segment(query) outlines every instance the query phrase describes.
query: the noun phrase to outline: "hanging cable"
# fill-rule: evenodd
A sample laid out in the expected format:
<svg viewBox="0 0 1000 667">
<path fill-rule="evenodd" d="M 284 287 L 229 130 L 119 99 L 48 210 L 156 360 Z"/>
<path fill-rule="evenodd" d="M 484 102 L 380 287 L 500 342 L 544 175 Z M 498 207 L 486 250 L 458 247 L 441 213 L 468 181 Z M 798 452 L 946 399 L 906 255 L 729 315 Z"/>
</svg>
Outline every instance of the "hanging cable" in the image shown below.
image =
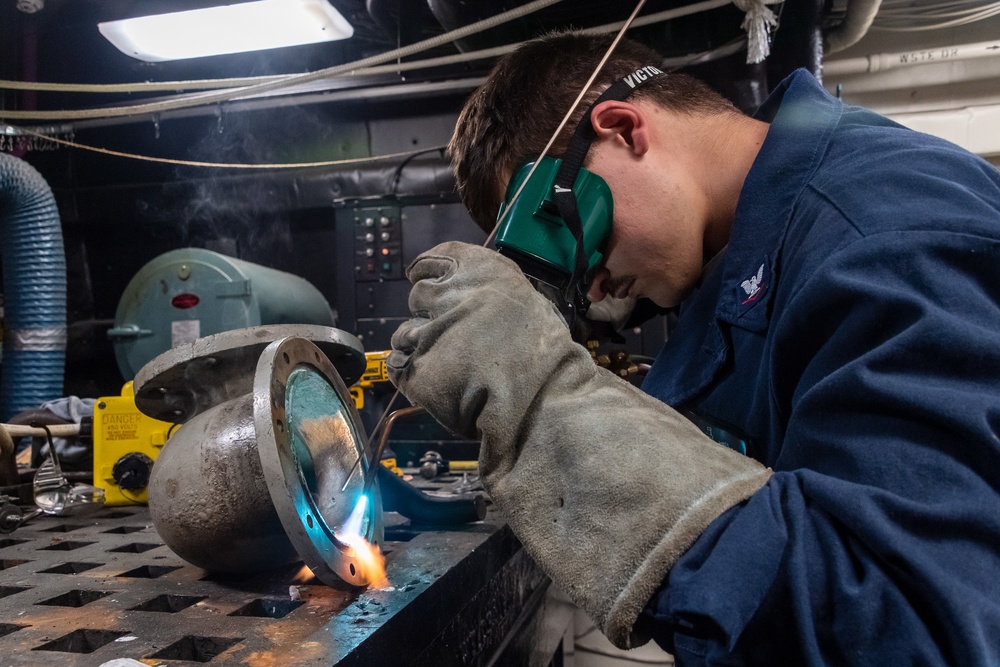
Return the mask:
<svg viewBox="0 0 1000 667">
<path fill-rule="evenodd" d="M 142 155 L 86 145 L 71 140 L 61 139 L 40 134 L 29 129 L 12 126 L 23 134 L 40 138 L 70 147 L 113 156 L 152 162 L 185 166 L 238 169 L 289 169 L 355 165 L 379 162 L 403 158 L 407 161 L 419 154 L 432 151 L 444 151 L 446 146 L 365 157 L 301 163 L 221 163 L 164 158 Z"/>
<path fill-rule="evenodd" d="M 412 152 L 401 161 L 394 171 L 393 177 L 391 178 L 387 188 L 388 196 L 395 197 L 397 192 L 402 173 L 408 164 L 415 158 L 424 154 L 435 153 L 439 153 L 443 159 L 448 146 L 438 146 L 432 148 L 417 150 Z"/>
<path fill-rule="evenodd" d="M 965 25 L 1000 15 L 1000 2 L 993 0 L 929 0 L 919 3 L 915 3 L 909 0 L 884 0 L 879 13 L 875 19 L 871 29 L 889 32 L 911 32 L 942 29 Z"/>
</svg>

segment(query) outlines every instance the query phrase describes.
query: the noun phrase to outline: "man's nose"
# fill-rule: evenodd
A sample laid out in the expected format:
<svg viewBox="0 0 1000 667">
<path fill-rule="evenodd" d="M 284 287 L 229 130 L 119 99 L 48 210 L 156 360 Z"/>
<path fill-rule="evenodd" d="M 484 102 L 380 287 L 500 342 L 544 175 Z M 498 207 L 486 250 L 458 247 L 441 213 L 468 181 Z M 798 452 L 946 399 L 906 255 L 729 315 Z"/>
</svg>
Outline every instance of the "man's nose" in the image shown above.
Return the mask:
<svg viewBox="0 0 1000 667">
<path fill-rule="evenodd" d="M 588 290 L 587 295 L 590 302 L 595 303 L 603 300 L 606 295 L 604 284 L 607 279 L 610 278 L 610 273 L 606 268 L 602 267 L 597 270 Z"/>
</svg>

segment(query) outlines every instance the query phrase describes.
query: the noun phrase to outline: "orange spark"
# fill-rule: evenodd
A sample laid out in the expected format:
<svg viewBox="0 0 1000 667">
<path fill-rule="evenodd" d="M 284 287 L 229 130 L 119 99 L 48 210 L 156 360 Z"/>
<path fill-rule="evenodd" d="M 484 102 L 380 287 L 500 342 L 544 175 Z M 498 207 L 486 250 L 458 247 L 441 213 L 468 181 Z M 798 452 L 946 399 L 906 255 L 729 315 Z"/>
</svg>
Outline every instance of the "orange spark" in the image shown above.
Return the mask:
<svg viewBox="0 0 1000 667">
<path fill-rule="evenodd" d="M 372 589 L 386 588 L 390 585 L 386 575 L 385 564 L 385 559 L 378 546 L 370 543 L 361 536 L 356 534 L 349 534 L 341 537 L 350 547 L 356 559 L 355 563 L 360 577 L 368 580 L 368 587 Z"/>
<path fill-rule="evenodd" d="M 304 584 L 310 581 L 314 578 L 314 574 L 310 568 L 306 565 L 303 565 L 293 578 L 292 583 L 295 584 Z"/>
</svg>

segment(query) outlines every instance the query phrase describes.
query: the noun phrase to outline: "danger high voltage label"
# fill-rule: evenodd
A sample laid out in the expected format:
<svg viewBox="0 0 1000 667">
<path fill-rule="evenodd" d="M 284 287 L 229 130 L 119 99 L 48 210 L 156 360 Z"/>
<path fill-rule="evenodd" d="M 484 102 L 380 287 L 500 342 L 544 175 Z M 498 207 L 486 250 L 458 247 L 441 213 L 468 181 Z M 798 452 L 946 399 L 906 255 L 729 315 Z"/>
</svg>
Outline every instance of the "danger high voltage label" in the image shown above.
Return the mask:
<svg viewBox="0 0 1000 667">
<path fill-rule="evenodd" d="M 138 413 L 123 413 L 121 414 L 108 414 L 104 416 L 102 423 L 102 429 L 106 440 L 133 440 L 138 438 L 138 433 L 139 425 L 142 419 L 142 415 Z"/>
</svg>

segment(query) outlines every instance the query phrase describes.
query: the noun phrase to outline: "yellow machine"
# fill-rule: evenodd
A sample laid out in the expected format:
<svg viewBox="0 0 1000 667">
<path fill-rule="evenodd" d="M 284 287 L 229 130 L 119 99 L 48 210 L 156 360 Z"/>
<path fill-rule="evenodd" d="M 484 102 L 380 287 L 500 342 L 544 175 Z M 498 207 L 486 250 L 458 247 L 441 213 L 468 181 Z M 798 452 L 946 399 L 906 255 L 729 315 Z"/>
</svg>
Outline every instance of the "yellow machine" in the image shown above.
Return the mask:
<svg viewBox="0 0 1000 667">
<path fill-rule="evenodd" d="M 135 407 L 133 384 L 130 380 L 123 387 L 121 396 L 100 397 L 95 404 L 93 420 L 94 464 L 94 485 L 105 490 L 105 505 L 119 505 L 142 504 L 147 503 L 147 487 L 152 465 L 175 425 L 146 416 Z"/>
</svg>

